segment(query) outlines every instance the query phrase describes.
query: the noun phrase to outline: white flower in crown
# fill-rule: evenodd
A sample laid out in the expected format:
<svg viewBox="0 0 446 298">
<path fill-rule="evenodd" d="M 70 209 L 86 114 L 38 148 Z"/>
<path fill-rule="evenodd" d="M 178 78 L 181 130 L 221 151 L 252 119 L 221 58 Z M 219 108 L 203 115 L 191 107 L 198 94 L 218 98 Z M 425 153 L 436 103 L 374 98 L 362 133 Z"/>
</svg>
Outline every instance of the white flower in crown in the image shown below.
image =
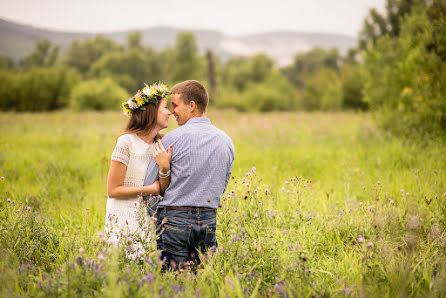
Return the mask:
<svg viewBox="0 0 446 298">
<path fill-rule="evenodd" d="M 128 102 L 127 102 L 130 109 L 136 109 L 138 108 L 138 104 L 137 103 L 133 101 L 133 97 L 132 99 L 129 99 Z"/>
<path fill-rule="evenodd" d="M 142 93 L 146 95 L 146 96 L 150 96 L 152 95 L 152 91 L 150 87 L 148 86 L 146 86 L 142 91 Z"/>
</svg>

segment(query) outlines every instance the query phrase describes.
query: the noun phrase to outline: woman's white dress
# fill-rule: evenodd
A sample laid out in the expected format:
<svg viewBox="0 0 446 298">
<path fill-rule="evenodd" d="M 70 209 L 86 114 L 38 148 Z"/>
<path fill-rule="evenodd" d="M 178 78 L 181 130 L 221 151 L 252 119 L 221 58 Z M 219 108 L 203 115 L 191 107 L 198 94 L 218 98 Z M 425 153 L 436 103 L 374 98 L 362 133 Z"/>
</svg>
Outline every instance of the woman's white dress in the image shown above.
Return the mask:
<svg viewBox="0 0 446 298">
<path fill-rule="evenodd" d="M 121 239 L 127 244 L 142 238 L 146 235 L 145 240 L 151 241 L 147 239 L 149 218 L 147 211 L 142 204 L 142 199 L 137 197 L 129 199 L 116 199 L 108 197 L 106 208 L 105 231 L 110 243 L 119 244 Z M 124 186 L 137 187 L 142 187 L 143 185 L 148 165 L 152 157 L 153 144 L 148 144 L 142 140 L 135 134 L 123 134 L 118 139 L 114 150 L 110 159 L 126 164 L 127 168 L 124 180 Z M 136 245 L 136 248 L 141 248 L 141 245 Z"/>
</svg>

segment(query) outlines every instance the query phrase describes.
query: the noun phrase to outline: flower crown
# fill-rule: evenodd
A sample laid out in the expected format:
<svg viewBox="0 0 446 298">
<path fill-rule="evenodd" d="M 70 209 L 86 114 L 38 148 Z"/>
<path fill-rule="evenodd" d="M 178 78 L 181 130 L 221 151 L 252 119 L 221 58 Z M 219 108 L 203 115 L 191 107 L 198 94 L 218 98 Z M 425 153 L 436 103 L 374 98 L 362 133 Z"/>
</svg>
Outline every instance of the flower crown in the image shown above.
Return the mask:
<svg viewBox="0 0 446 298">
<path fill-rule="evenodd" d="M 148 103 L 158 104 L 159 100 L 169 95 L 170 92 L 165 84 L 160 83 L 156 83 L 149 86 L 146 83 L 144 89 L 140 90 L 131 98 L 127 101 L 122 103 L 122 109 L 125 115 L 131 115 L 131 110 L 135 110 L 138 109 L 142 110 L 146 110 L 145 104 Z"/>
</svg>

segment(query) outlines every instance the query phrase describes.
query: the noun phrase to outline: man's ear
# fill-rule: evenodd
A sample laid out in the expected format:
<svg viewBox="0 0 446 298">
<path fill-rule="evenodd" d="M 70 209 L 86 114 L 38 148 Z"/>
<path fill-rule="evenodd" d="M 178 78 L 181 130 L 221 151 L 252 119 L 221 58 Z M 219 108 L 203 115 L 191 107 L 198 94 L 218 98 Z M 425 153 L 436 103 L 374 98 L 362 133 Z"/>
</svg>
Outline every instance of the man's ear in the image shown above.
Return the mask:
<svg viewBox="0 0 446 298">
<path fill-rule="evenodd" d="M 196 108 L 197 110 L 197 106 L 195 102 L 196 101 L 191 100 L 189 103 L 189 109 L 191 113 L 195 112 Z"/>
</svg>

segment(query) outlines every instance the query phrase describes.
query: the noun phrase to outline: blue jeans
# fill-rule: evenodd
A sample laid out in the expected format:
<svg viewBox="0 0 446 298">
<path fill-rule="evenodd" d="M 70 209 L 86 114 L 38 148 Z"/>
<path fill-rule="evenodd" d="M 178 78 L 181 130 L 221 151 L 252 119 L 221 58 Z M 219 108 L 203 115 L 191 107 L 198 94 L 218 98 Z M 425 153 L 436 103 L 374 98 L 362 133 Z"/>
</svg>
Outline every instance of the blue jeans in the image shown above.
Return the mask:
<svg viewBox="0 0 446 298">
<path fill-rule="evenodd" d="M 216 210 L 204 210 L 201 208 L 189 208 L 188 211 L 178 210 L 167 210 L 167 208 L 159 206 L 157 212 L 157 233 L 160 233 L 157 243 L 157 248 L 162 251 L 162 258 L 166 260 L 166 266 L 176 267 L 192 260 L 196 264 L 200 264 L 199 252 L 204 253 L 209 248 L 217 246 L 216 235 Z"/>
</svg>

